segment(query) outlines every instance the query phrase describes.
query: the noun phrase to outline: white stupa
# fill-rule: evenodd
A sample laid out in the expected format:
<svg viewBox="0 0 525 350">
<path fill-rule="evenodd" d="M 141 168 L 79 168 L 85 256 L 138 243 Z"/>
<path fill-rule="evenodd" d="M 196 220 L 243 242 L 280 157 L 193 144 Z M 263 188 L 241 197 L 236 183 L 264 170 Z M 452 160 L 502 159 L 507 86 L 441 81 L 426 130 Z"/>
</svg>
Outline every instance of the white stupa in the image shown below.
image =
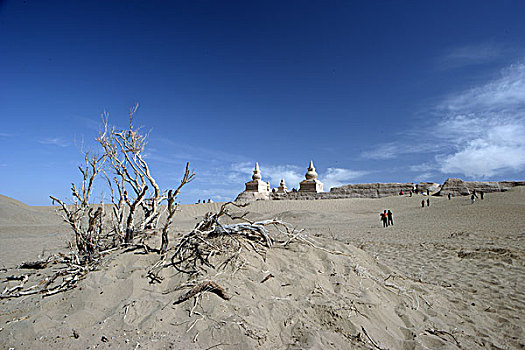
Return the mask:
<svg viewBox="0 0 525 350">
<path fill-rule="evenodd" d="M 299 191 L 302 192 L 313 192 L 317 193 L 319 192 L 323 192 L 323 183 L 318 180 L 318 174 L 316 173 L 315 168 L 313 164 L 313 161 L 311 161 L 307 172 L 305 175 L 305 180 L 304 180 L 300 183 L 300 187 Z"/>
</svg>

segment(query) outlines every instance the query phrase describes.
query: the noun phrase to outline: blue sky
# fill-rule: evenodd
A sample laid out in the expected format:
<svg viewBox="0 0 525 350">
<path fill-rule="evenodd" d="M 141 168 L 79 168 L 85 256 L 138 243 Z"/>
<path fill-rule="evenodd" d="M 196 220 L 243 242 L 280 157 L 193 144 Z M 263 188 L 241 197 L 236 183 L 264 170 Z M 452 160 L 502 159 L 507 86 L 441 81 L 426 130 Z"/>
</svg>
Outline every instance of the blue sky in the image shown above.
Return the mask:
<svg viewBox="0 0 525 350">
<path fill-rule="evenodd" d="M 82 149 L 94 149 L 102 111 L 109 111 L 111 124 L 126 127 L 128 108 L 139 102 L 135 123 L 150 132 L 147 156 L 154 174 L 163 188 L 176 187 L 188 160 L 198 175 L 185 189 L 179 199 L 188 204 L 200 199 L 233 200 L 250 178 L 255 161 L 259 161 L 263 178 L 276 187 L 283 176 L 289 188 L 297 187 L 312 159 L 326 188 L 349 183 L 443 181 L 449 177 L 484 180 L 525 179 L 525 1 L 263 1 L 0 1 L 0 193 L 34 205 L 49 205 L 48 194 L 68 199 L 70 182 L 78 180 Z M 95 194 L 99 198 L 105 194 L 100 187 Z"/>
</svg>

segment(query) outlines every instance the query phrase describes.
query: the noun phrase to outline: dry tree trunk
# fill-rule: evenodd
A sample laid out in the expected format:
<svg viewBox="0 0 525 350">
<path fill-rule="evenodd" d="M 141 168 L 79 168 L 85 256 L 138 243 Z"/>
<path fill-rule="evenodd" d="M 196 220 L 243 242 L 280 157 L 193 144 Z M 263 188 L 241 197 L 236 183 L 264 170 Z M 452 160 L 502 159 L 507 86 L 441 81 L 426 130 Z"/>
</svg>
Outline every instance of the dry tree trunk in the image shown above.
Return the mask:
<svg viewBox="0 0 525 350">
<path fill-rule="evenodd" d="M 164 227 L 162 231 L 162 236 L 160 252 L 163 256 L 167 252 L 168 244 L 168 237 L 169 227 L 172 223 L 172 219 L 176 211 L 175 199 L 181 191 L 182 187 L 193 180 L 196 174 L 189 170 L 189 163 L 186 163 L 185 173 L 178 188 L 174 191 L 170 190 L 168 193 L 168 216 L 165 223 Z"/>
<path fill-rule="evenodd" d="M 94 256 L 100 249 L 102 240 L 107 244 L 111 237 L 113 247 L 123 242 L 128 244 L 132 243 L 137 234 L 150 230 L 162 229 L 161 253 L 166 253 L 169 243 L 168 236 L 169 228 L 176 210 L 175 199 L 183 186 L 190 182 L 194 178 L 195 174 L 189 171 L 189 164 L 186 164 L 186 172 L 178 188 L 171 191 L 162 191 L 152 175 L 149 167 L 142 154 L 147 143 L 147 135 L 134 128 L 133 123 L 133 117 L 138 105 L 129 110 L 129 128 L 124 130 L 117 130 L 109 125 L 107 112 L 102 115 L 103 128 L 96 140 L 103 150 L 103 155 L 98 158 L 85 154 L 85 166 L 78 168 L 84 177 L 81 186 L 72 185 L 73 205 L 68 207 L 63 201 L 51 196 L 52 200 L 60 204 L 63 218 L 72 228 L 75 234 L 75 240 L 76 248 L 82 256 Z M 105 215 L 103 206 L 96 209 L 89 207 L 89 201 L 96 177 L 101 170 L 104 174 L 111 196 L 112 210 L 110 211 L 111 221 L 109 228 L 103 228 Z M 161 226 L 159 222 L 163 211 L 167 211 L 167 219 Z M 163 201 L 167 201 L 167 208 L 162 207 Z"/>
<path fill-rule="evenodd" d="M 83 176 L 82 183 L 79 191 L 73 182 L 71 189 L 73 197 L 73 204 L 69 207 L 62 201 L 50 195 L 53 202 L 57 202 L 60 205 L 61 215 L 64 221 L 70 225 L 75 235 L 75 243 L 79 254 L 89 259 L 97 253 L 99 241 L 99 236 L 96 232 L 101 232 L 103 223 L 103 209 L 99 208 L 93 215 L 92 212 L 93 208 L 89 208 L 89 200 L 95 178 L 102 169 L 106 159 L 104 154 L 100 157 L 92 156 L 86 152 L 84 156 L 85 162 L 84 167 L 78 167 Z M 84 227 L 83 219 L 87 219 L 87 227 Z"/>
<path fill-rule="evenodd" d="M 125 198 L 127 203 L 129 207 L 129 212 L 126 224 L 126 230 L 125 243 L 132 243 L 134 236 L 134 221 L 135 219 L 137 206 L 143 201 L 145 195 L 148 188 L 149 187 L 145 186 L 142 191 L 136 199 L 131 203 L 126 194 Z"/>
</svg>

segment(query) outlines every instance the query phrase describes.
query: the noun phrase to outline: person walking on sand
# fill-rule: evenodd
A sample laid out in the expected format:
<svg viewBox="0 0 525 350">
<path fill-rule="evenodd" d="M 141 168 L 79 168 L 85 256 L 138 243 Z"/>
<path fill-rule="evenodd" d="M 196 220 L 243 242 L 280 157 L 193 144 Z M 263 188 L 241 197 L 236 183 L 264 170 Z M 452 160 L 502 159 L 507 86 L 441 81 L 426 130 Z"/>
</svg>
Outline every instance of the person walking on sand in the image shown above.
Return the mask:
<svg viewBox="0 0 525 350">
<path fill-rule="evenodd" d="M 422 207 L 424 208 L 425 204 L 424 198 L 421 202 Z"/>
<path fill-rule="evenodd" d="M 451 194 L 449 191 L 448 196 L 448 200 L 451 200 Z"/>
<path fill-rule="evenodd" d="M 393 221 L 393 216 L 391 215 L 393 215 L 391 211 L 389 209 L 387 213 L 388 221 L 388 225 L 392 225 L 394 224 Z"/>
<path fill-rule="evenodd" d="M 474 204 L 475 202 L 475 196 L 473 193 L 471 196 L 471 204 Z"/>
<path fill-rule="evenodd" d="M 431 206 L 430 205 L 430 198 L 427 198 L 427 207 Z"/>
<path fill-rule="evenodd" d="M 387 212 L 386 210 L 382 213 L 380 213 L 380 217 L 383 224 L 383 227 L 387 227 L 388 226 L 387 217 Z"/>
<path fill-rule="evenodd" d="M 482 201 L 484 197 L 484 192 L 482 191 L 480 191 L 480 197 Z"/>
</svg>

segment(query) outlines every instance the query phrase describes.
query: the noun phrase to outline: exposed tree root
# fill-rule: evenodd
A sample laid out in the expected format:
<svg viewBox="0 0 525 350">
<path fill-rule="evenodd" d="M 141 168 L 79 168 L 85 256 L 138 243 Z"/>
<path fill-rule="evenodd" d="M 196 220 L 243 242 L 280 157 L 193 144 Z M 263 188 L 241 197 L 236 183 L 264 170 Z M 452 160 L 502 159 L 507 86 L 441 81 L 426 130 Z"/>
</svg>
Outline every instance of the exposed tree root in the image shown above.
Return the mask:
<svg viewBox="0 0 525 350">
<path fill-rule="evenodd" d="M 196 285 L 187 292 L 179 297 L 173 304 L 179 304 L 195 296 L 200 293 L 208 291 L 213 293 L 225 300 L 230 300 L 231 297 L 227 295 L 224 289 L 220 285 L 213 281 L 205 280 L 207 281 L 203 281 Z"/>
</svg>

